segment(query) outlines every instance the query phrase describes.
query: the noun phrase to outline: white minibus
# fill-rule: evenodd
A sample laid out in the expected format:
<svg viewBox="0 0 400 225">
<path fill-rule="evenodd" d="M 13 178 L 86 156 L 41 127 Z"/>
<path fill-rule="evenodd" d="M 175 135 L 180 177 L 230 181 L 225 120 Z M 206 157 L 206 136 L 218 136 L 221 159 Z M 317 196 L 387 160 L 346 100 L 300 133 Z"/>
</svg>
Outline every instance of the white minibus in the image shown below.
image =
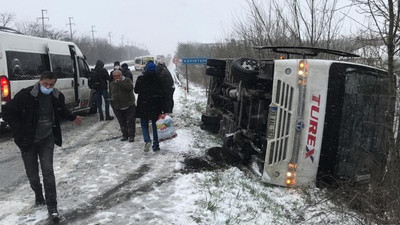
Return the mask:
<svg viewBox="0 0 400 225">
<path fill-rule="evenodd" d="M 65 96 L 65 104 L 73 111 L 87 110 L 89 107 L 90 90 L 88 86 L 87 77 L 90 70 L 84 56 L 78 47 L 73 42 L 69 42 L 36 37 L 21 34 L 8 28 L 3 28 L 0 28 L 0 93 L 1 91 L 0 105 L 2 106 L 12 99 L 20 90 L 34 84 L 39 78 L 42 72 L 48 70 L 57 73 L 58 79 L 55 87 L 59 89 Z M 0 124 L 4 127 L 5 123 L 2 119 L 2 111 L 0 106 Z"/>
<path fill-rule="evenodd" d="M 138 71 L 143 71 L 145 66 L 149 60 L 150 61 L 156 62 L 156 60 L 154 56 L 151 56 L 147 55 L 149 56 L 143 56 L 135 57 L 134 64 L 135 70 Z"/>
</svg>

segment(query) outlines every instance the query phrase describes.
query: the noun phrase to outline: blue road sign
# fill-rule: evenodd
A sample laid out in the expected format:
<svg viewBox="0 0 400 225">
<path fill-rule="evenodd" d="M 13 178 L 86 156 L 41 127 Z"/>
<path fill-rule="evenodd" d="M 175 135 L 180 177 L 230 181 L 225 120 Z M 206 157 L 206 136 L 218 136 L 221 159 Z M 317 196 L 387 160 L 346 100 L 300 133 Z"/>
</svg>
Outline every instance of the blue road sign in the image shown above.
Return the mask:
<svg viewBox="0 0 400 225">
<path fill-rule="evenodd" d="M 207 58 L 182 58 L 182 63 L 185 64 L 206 64 L 207 62 Z"/>
</svg>

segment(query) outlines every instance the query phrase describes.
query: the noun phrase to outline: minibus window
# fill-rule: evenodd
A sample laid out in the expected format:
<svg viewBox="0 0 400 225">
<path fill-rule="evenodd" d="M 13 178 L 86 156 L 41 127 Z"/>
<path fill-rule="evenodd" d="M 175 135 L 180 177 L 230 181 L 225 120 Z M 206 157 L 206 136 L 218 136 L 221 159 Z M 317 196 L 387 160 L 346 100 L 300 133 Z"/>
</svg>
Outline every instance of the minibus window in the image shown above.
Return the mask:
<svg viewBox="0 0 400 225">
<path fill-rule="evenodd" d="M 36 79 L 40 77 L 40 75 L 43 71 L 50 70 L 49 60 L 47 54 L 34 53 L 20 52 L 10 51 L 6 51 L 7 66 L 8 72 L 8 76 L 10 80 L 27 80 Z"/>
<path fill-rule="evenodd" d="M 78 62 L 79 70 L 80 77 L 84 77 L 88 78 L 88 73 L 89 75 L 90 70 L 87 64 L 84 59 L 80 58 L 78 58 Z"/>
<path fill-rule="evenodd" d="M 57 74 L 58 78 L 73 78 L 74 76 L 73 62 L 70 56 L 68 55 L 56 55 L 52 54 L 51 56 L 51 60 L 53 71 Z"/>
</svg>

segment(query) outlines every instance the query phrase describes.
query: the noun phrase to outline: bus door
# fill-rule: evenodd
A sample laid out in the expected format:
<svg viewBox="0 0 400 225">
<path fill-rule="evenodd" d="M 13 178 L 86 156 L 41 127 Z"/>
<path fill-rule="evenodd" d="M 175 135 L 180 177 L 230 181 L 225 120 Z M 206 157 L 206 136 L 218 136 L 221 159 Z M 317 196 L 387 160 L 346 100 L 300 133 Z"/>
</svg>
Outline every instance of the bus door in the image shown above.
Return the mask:
<svg viewBox="0 0 400 225">
<path fill-rule="evenodd" d="M 47 51 L 50 61 L 50 67 L 51 71 L 55 72 L 58 78 L 55 87 L 63 93 L 65 97 L 65 103 L 68 108 L 72 108 L 76 105 L 76 101 L 78 97 L 77 95 L 76 82 L 77 77 L 76 70 L 75 56 L 70 54 L 70 50 L 68 45 L 64 44 L 55 43 L 49 42 Z"/>
<path fill-rule="evenodd" d="M 75 106 L 79 107 L 80 100 L 79 95 L 79 87 L 81 79 L 80 81 L 79 77 L 79 69 L 78 58 L 76 52 L 75 46 L 73 45 L 68 45 L 69 49 L 74 70 L 73 77 L 73 85 L 75 100 Z"/>
<path fill-rule="evenodd" d="M 78 77 L 79 83 L 79 88 L 78 86 L 79 91 L 80 107 L 88 107 L 91 96 L 90 95 L 90 89 L 88 85 L 88 79 L 90 71 L 90 69 L 84 57 L 77 56 L 78 62 L 78 68 L 79 68 L 78 72 L 79 78 Z"/>
</svg>

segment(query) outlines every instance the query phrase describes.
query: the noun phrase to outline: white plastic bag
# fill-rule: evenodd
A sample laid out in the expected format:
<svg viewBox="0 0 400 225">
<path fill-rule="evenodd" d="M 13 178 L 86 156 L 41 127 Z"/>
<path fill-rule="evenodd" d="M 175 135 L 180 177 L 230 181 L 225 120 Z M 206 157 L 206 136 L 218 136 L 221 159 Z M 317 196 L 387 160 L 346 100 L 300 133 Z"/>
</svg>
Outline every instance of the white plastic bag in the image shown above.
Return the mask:
<svg viewBox="0 0 400 225">
<path fill-rule="evenodd" d="M 156 121 L 158 137 L 159 142 L 174 138 L 178 135 L 177 134 L 174 127 L 172 118 L 169 115 L 165 114 L 161 114 L 157 121 Z"/>
</svg>

